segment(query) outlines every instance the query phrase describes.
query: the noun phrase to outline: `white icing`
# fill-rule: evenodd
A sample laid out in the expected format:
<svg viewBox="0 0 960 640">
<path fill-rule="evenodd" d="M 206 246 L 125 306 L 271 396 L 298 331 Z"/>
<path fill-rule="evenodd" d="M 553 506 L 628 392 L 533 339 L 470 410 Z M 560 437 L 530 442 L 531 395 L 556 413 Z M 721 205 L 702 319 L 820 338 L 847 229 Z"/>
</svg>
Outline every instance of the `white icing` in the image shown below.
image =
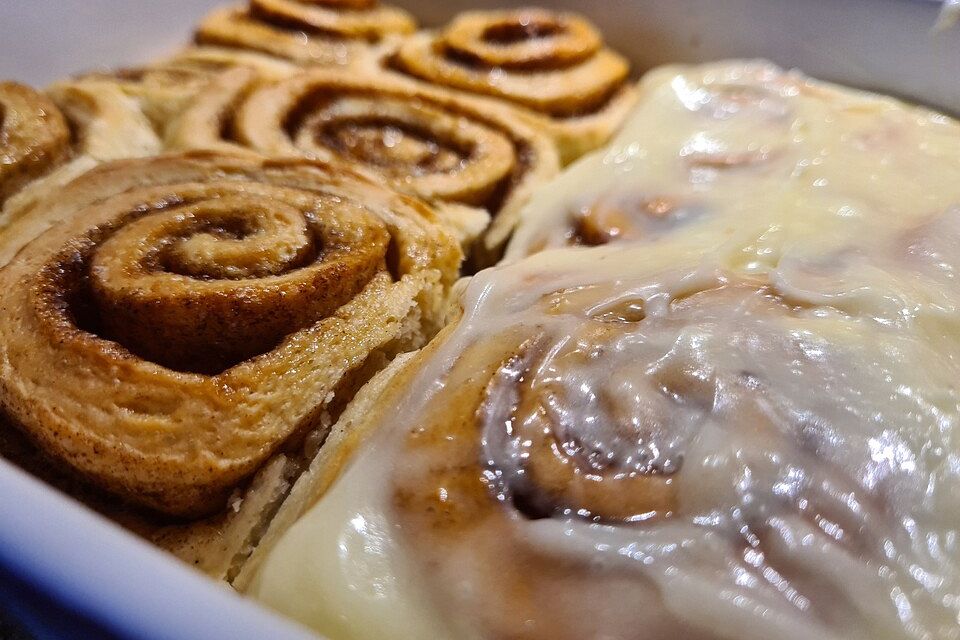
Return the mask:
<svg viewBox="0 0 960 640">
<path fill-rule="evenodd" d="M 582 161 L 535 197 L 511 251 L 513 263 L 477 274 L 463 294 L 464 317 L 414 375 L 406 395 L 332 488 L 272 551 L 251 592 L 266 603 L 336 639 L 510 637 L 539 638 L 960 639 L 960 433 L 960 282 L 960 127 L 945 118 L 889 100 L 829 87 L 760 63 L 731 63 L 651 72 L 635 115 L 610 149 Z M 406 438 L 452 392 L 445 382 L 463 367 L 479 367 L 460 358 L 477 342 L 509 343 L 527 339 L 519 357 L 501 368 L 501 385 L 490 386 L 478 417 L 477 436 L 496 511 L 452 540 L 417 528 L 393 499 L 395 488 L 439 462 L 405 447 Z M 542 433 L 572 447 L 565 459 L 613 490 L 636 477 L 669 477 L 676 507 L 670 512 L 625 519 L 589 509 L 583 494 L 538 496 L 534 518 L 518 500 L 534 477 L 534 442 Z M 701 213 L 635 241 L 595 248 L 548 251 L 519 259 L 539 243 L 564 245 L 570 214 L 602 197 L 629 200 L 638 194 L 694 200 Z M 532 571 L 522 579 L 550 604 L 519 620 L 498 595 L 508 562 L 528 561 L 532 554 L 566 569 L 558 576 Z M 760 156 L 732 170 L 688 159 L 715 153 Z M 542 399 L 543 412 L 525 412 L 520 390 Z"/>
</svg>

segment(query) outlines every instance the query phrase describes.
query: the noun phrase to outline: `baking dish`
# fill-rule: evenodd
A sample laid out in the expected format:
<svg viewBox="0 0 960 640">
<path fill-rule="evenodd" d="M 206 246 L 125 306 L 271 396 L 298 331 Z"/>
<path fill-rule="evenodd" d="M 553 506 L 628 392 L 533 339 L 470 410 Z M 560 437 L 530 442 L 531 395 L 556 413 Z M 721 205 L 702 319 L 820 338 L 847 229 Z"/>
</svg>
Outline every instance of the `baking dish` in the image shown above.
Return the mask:
<svg viewBox="0 0 960 640">
<path fill-rule="evenodd" d="M 309 637 L 306 633 L 196 575 L 13 468 L 0 461 L 0 560 L 3 597 L 52 637 L 216 638 Z M 850 0 L 841 4 L 824 0 L 733 0 L 722 4 L 705 0 L 665 2 L 609 2 L 588 6 L 569 1 L 543 3 L 585 12 L 602 28 L 613 46 L 631 55 L 640 70 L 666 61 L 695 61 L 726 57 L 768 57 L 783 65 L 800 67 L 812 75 L 853 85 L 888 92 L 954 112 L 960 102 L 960 31 L 932 32 L 939 3 L 915 0 Z M 17 2 L 0 28 L 0 38 L 16 55 L 5 55 L 0 74 L 39 83 L 70 71 L 106 64 L 134 63 L 174 45 L 211 3 L 181 0 L 158 7 L 143 3 L 75 3 L 70 21 L 58 17 L 71 8 L 62 2 Z M 410 7 L 431 24 L 475 3 L 426 0 Z M 90 36 L 109 24 L 131 25 L 113 29 L 110 48 L 90 47 Z M 67 33 L 48 33 L 65 22 L 69 23 Z"/>
</svg>

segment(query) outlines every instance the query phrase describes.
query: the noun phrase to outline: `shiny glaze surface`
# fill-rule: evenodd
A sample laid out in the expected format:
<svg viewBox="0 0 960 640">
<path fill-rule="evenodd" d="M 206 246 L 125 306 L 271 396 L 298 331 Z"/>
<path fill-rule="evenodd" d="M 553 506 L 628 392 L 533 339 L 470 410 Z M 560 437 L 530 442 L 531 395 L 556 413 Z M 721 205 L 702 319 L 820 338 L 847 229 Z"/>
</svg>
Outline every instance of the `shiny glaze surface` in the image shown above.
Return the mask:
<svg viewBox="0 0 960 640">
<path fill-rule="evenodd" d="M 644 81 L 643 98 L 627 128 L 608 150 L 579 163 L 535 198 L 506 265 L 477 274 L 462 296 L 463 317 L 427 350 L 374 420 L 375 436 L 345 465 L 341 477 L 273 550 L 251 590 L 259 599 L 335 638 L 417 637 L 550 638 L 957 638 L 960 606 L 960 466 L 957 452 L 960 364 L 960 257 L 960 127 L 947 118 L 881 98 L 823 85 L 758 62 L 656 70 Z M 601 248 L 568 247 L 579 216 L 613 201 L 636 235 L 608 237 Z M 649 221 L 657 198 L 669 199 L 691 215 Z"/>
</svg>

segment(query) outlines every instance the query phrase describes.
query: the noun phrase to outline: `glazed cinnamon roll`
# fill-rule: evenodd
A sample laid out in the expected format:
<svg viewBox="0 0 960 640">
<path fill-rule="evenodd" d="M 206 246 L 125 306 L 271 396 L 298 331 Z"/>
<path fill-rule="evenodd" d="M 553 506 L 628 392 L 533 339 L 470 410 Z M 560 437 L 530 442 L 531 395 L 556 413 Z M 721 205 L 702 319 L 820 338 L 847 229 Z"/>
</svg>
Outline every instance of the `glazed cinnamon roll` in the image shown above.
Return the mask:
<svg viewBox="0 0 960 640">
<path fill-rule="evenodd" d="M 362 383 L 395 354 L 421 345 L 436 329 L 444 306 L 444 293 L 457 274 L 461 252 L 427 205 L 375 185 L 345 170 L 317 162 L 260 160 L 203 154 L 114 162 L 95 169 L 47 197 L 3 234 L 0 249 L 5 265 L 0 271 L 0 408 L 50 458 L 88 482 L 125 501 L 172 517 L 193 518 L 223 511 L 228 497 L 281 452 L 290 458 L 319 439 Z"/>
<path fill-rule="evenodd" d="M 958 475 L 928 448 L 945 446 L 960 415 L 956 386 L 958 342 L 933 343 L 938 305 L 894 276 L 860 295 L 877 302 L 895 297 L 917 316 L 890 321 L 857 302 L 842 310 L 817 302 L 818 281 L 796 271 L 759 276 L 724 267 L 695 242 L 550 252 L 477 274 L 463 296 L 463 315 L 401 372 L 365 420 L 353 428 L 319 474 L 301 481 L 298 519 L 251 566 L 249 591 L 267 604 L 333 637 L 378 638 L 399 627 L 415 638 L 739 638 L 852 638 L 947 637 L 955 627 L 960 576 L 957 560 L 939 543 L 955 526 Z M 960 293 L 954 282 L 948 299 L 956 306 Z"/>
<path fill-rule="evenodd" d="M 519 108 L 524 117 L 546 131 L 556 140 L 564 164 L 604 144 L 619 127 L 634 101 L 634 91 L 628 84 L 629 65 L 622 56 L 604 47 L 601 37 L 594 26 L 577 14 L 552 12 L 540 9 L 464 12 L 440 32 L 423 32 L 406 39 L 389 59 L 388 64 L 391 68 L 427 82 L 507 101 Z"/>
<path fill-rule="evenodd" d="M 54 85 L 44 94 L 14 82 L 0 84 L 0 170 L 0 230 L 27 211 L 44 192 L 68 182 L 100 162 L 120 158 L 150 155 L 160 151 L 160 142 L 140 110 L 114 87 L 94 82 L 74 84 Z"/>
<path fill-rule="evenodd" d="M 463 313 L 400 370 L 362 417 L 348 415 L 322 462 L 301 478 L 238 584 L 263 602 L 333 637 L 380 638 L 401 627 L 415 638 L 765 638 L 894 639 L 951 637 L 960 608 L 960 563 L 950 544 L 960 513 L 960 474 L 948 461 L 960 415 L 960 286 L 954 245 L 960 236 L 960 125 L 946 117 L 890 99 L 827 85 L 762 62 L 728 62 L 655 71 L 644 84 L 636 113 L 612 146 L 543 188 L 528 206 L 507 262 L 474 275 L 459 296 Z M 537 251 L 530 228 L 550 240 Z"/>
<path fill-rule="evenodd" d="M 506 255 L 512 260 L 550 248 L 618 243 L 656 243 L 672 237 L 695 236 L 718 247 L 750 237 L 771 259 L 748 258 L 760 269 L 776 259 L 782 243 L 795 236 L 825 244 L 846 242 L 867 216 L 873 220 L 874 236 L 890 237 L 886 227 L 900 228 L 958 201 L 960 194 L 953 145 L 960 145 L 960 126 L 952 119 L 886 98 L 835 86 L 759 61 L 731 61 L 695 66 L 671 66 L 649 71 L 639 85 L 640 101 L 611 145 L 568 169 L 534 197 L 521 213 L 521 220 Z M 941 169 L 932 175 L 927 169 L 933 163 Z"/>
<path fill-rule="evenodd" d="M 210 149 L 240 153 L 254 151 L 276 157 L 307 157 L 345 162 L 374 179 L 385 179 L 398 189 L 444 204 L 449 222 L 468 246 L 487 227 L 488 211 L 494 218 L 475 254 L 495 259 L 515 225 L 518 213 L 533 191 L 558 171 L 558 160 L 548 138 L 516 119 L 508 108 L 483 104 L 391 77 L 334 70 L 313 70 L 275 83 L 263 84 L 249 71 L 237 70 L 220 78 L 215 86 L 201 94 L 171 127 L 166 142 L 171 149 Z"/>
<path fill-rule="evenodd" d="M 231 7 L 214 10 L 196 30 L 196 41 L 201 44 L 252 50 L 287 59 L 306 65 L 339 65 L 352 64 L 371 56 L 383 42 L 414 31 L 417 24 L 409 13 L 399 8 L 380 4 L 377 0 L 251 0 L 248 7 Z"/>
</svg>

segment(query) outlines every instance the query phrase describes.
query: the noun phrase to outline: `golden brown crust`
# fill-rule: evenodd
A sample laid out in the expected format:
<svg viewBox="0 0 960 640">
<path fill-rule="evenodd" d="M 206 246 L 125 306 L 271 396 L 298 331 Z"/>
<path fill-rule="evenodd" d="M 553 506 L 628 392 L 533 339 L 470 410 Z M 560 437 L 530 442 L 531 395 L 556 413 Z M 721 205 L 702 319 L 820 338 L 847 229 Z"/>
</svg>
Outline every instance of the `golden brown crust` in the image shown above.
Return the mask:
<svg viewBox="0 0 960 640">
<path fill-rule="evenodd" d="M 239 66 L 248 68 L 264 79 L 278 79 L 294 73 L 295 66 L 279 58 L 243 50 L 199 46 L 187 48 L 166 59 L 156 61 L 140 67 L 115 69 L 110 71 L 85 74 L 72 81 L 66 81 L 56 84 L 60 91 L 77 86 L 86 86 L 94 90 L 100 87 L 114 87 L 133 102 L 148 118 L 157 132 L 162 135 L 171 119 L 178 115 L 197 94 L 211 84 L 220 73 Z"/>
<path fill-rule="evenodd" d="M 14 90 L 7 85 L 11 103 L 3 109 L 9 111 L 4 133 L 0 135 L 0 147 L 9 146 L 0 153 L 11 160 L 1 164 L 8 176 L 17 176 L 17 180 L 6 180 L 0 174 L 0 191 L 6 189 L 5 197 L 0 197 L 0 229 L 5 228 L 27 212 L 47 192 L 65 184 L 101 162 L 120 158 L 144 156 L 159 153 L 161 145 L 149 122 L 134 100 L 124 95 L 116 86 L 98 81 L 67 81 L 54 84 L 43 95 L 22 86 Z M 24 98 L 33 95 L 35 113 L 44 115 L 38 120 L 26 118 Z M 44 150 L 51 140 L 56 140 L 54 147 Z M 16 155 L 29 148 L 27 156 Z"/>
<path fill-rule="evenodd" d="M 0 414 L 0 457 L 14 464 L 135 534 L 144 538 L 215 579 L 229 580 L 238 572 L 257 544 L 265 528 L 289 491 L 291 483 L 302 465 L 297 459 L 279 454 L 270 460 L 247 485 L 235 491 L 225 510 L 203 520 L 188 522 L 163 517 L 155 513 L 137 508 L 103 492 L 47 456 L 18 430 L 6 423 Z"/>
<path fill-rule="evenodd" d="M 265 22 L 282 25 L 291 25 L 307 30 L 330 34 L 343 39 L 353 39 L 376 42 L 391 34 L 410 34 L 416 29 L 416 22 L 408 12 L 397 7 L 382 5 L 375 0 L 354 1 L 350 2 L 325 0 L 250 0 L 250 14 Z"/>
<path fill-rule="evenodd" d="M 329 2 L 315 2 L 299 0 L 253 0 L 248 7 L 226 7 L 211 12 L 197 28 L 195 39 L 200 44 L 251 50 L 290 60 L 303 65 L 337 66 L 355 63 L 374 54 L 382 41 L 413 32 L 417 26 L 412 17 L 400 8 L 379 5 L 376 1 L 359 3 Z"/>
<path fill-rule="evenodd" d="M 622 56 L 602 46 L 602 40 L 593 26 L 581 16 L 538 9 L 464 12 L 440 32 L 422 32 L 405 40 L 389 59 L 389 66 L 395 70 L 427 82 L 504 100 L 518 107 L 523 116 L 550 134 L 557 143 L 565 163 L 606 142 L 622 122 L 634 99 L 634 93 L 627 83 L 629 65 Z"/>
<path fill-rule="evenodd" d="M 469 225 L 477 213 L 466 207 L 482 207 L 494 214 L 494 222 L 484 239 L 483 254 L 495 254 L 505 241 L 531 191 L 557 173 L 560 163 L 548 138 L 518 119 L 511 109 L 495 102 L 463 97 L 383 74 L 332 70 L 312 70 L 272 83 L 263 83 L 251 72 L 239 69 L 220 77 L 213 87 L 202 93 L 170 128 L 166 142 L 171 149 L 203 148 L 238 153 L 258 152 L 277 157 L 307 157 L 347 162 L 373 179 L 388 179 L 394 187 L 431 200 L 467 206 L 447 209 L 455 227 L 464 217 Z M 474 237 L 483 229 L 470 227 L 461 234 Z"/>
<path fill-rule="evenodd" d="M 171 156 L 110 164 L 90 172 L 46 200 L 4 236 L 5 253 L 20 255 L 0 271 L 4 293 L 0 300 L 0 405 L 45 451 L 95 483 L 131 501 L 171 514 L 191 516 L 219 509 L 234 486 L 258 468 L 287 439 L 312 428 L 343 376 L 408 330 L 408 317 L 420 319 L 412 344 L 434 329 L 444 289 L 453 281 L 460 252 L 422 204 L 376 186 L 333 166 L 303 161 L 278 162 L 215 156 Z M 200 305 L 195 330 L 203 333 L 208 309 L 193 299 L 199 289 L 223 298 L 219 342 L 228 344 L 236 329 L 244 342 L 270 314 L 243 328 L 250 311 L 274 285 L 324 294 L 317 286 L 331 284 L 331 277 L 311 278 L 317 270 L 333 269 L 344 283 L 322 303 L 277 331 L 290 333 L 260 354 L 212 350 L 188 342 L 173 329 L 122 331 L 126 321 L 151 318 L 150 309 L 188 310 Z M 267 199 L 286 203 L 288 220 L 269 220 Z M 339 245 L 373 250 L 370 258 L 338 258 Z M 184 348 L 165 352 L 151 333 Z M 322 245 L 304 252 L 289 247 L 313 239 Z M 165 367 L 135 354 L 172 358 Z M 292 225 L 307 233 L 288 235 Z M 241 271 L 224 270 L 230 260 Z"/>
<path fill-rule="evenodd" d="M 71 138 L 67 121 L 55 104 L 42 94 L 26 86 L 12 82 L 2 82 L 0 86 L 0 204 L 32 180 L 46 173 L 69 158 Z"/>
</svg>

